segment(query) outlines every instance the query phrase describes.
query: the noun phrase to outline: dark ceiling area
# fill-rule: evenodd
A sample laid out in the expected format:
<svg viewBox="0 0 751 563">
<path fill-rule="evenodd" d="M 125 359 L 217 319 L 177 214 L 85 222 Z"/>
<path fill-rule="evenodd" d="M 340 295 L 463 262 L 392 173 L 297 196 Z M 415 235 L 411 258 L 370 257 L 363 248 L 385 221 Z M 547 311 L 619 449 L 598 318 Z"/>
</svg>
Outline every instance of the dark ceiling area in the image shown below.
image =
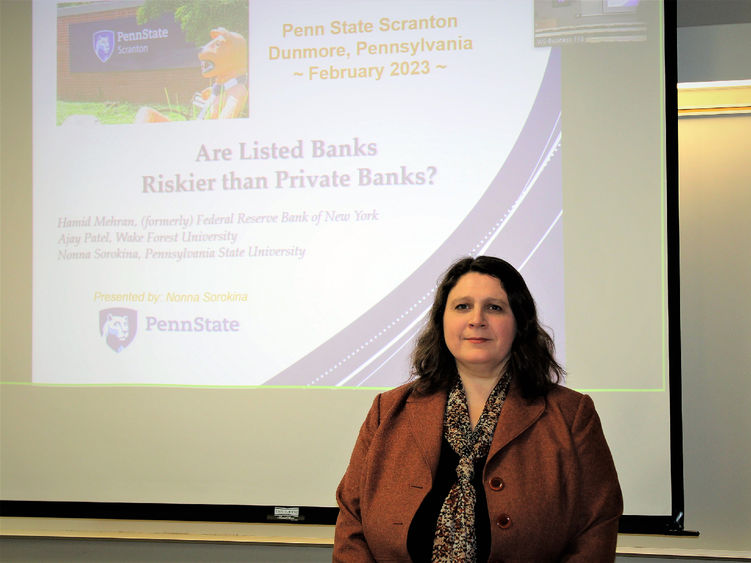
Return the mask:
<svg viewBox="0 0 751 563">
<path fill-rule="evenodd" d="M 677 0 L 677 27 L 683 27 L 743 23 L 751 23 L 751 0 Z"/>
</svg>

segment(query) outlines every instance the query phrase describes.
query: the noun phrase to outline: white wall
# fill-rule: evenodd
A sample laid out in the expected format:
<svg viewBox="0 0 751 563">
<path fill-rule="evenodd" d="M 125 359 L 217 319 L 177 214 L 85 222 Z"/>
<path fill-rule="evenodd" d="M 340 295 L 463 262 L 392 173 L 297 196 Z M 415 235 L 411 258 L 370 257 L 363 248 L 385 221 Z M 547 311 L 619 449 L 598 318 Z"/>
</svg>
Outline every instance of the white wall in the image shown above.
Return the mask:
<svg viewBox="0 0 751 563">
<path fill-rule="evenodd" d="M 644 548 L 653 553 L 724 555 L 743 555 L 751 559 L 751 448 L 749 434 L 751 427 L 751 329 L 751 174 L 751 115 L 713 117 L 684 117 L 679 120 L 679 144 L 682 372 L 683 390 L 685 516 L 686 529 L 700 531 L 699 538 L 620 536 L 620 549 Z M 679 28 L 678 33 L 678 82 L 698 82 L 751 79 L 751 23 Z"/>
<path fill-rule="evenodd" d="M 751 472 L 751 441 L 748 434 L 751 429 L 751 319 L 751 224 L 751 167 L 747 164 L 751 150 L 751 115 L 734 117 L 684 118 L 679 121 L 681 209 L 681 264 L 684 424 L 686 511 L 687 526 L 700 530 L 708 542 L 751 551 L 751 486 L 747 483 Z"/>
</svg>

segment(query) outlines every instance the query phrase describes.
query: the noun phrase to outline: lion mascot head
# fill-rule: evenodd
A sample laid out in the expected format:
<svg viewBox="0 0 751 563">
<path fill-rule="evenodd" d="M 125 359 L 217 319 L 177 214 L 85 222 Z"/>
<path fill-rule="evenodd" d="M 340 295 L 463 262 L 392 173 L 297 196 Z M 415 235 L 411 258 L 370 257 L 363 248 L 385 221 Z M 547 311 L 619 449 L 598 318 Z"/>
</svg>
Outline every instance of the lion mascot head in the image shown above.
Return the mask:
<svg viewBox="0 0 751 563">
<path fill-rule="evenodd" d="M 210 31 L 210 41 L 202 47 L 198 54 L 201 67 L 201 74 L 205 77 L 211 79 L 211 85 L 193 96 L 193 105 L 197 112 L 196 119 L 218 119 L 233 118 L 242 116 L 247 104 L 248 94 L 247 82 L 248 64 L 248 51 L 246 39 L 240 34 L 220 27 Z M 167 117 L 151 107 L 143 107 L 138 110 L 135 120 L 138 123 L 168 121 Z"/>
<path fill-rule="evenodd" d="M 243 110 L 247 100 L 248 92 L 246 84 L 247 79 L 248 57 L 247 43 L 244 37 L 238 33 L 220 27 L 210 31 L 211 40 L 201 49 L 198 56 L 201 64 L 201 72 L 204 77 L 211 78 L 213 82 L 212 87 L 201 93 L 203 100 L 203 108 L 199 117 L 203 119 L 230 118 L 237 117 Z M 196 104 L 200 106 L 202 101 L 196 99 Z"/>
<path fill-rule="evenodd" d="M 238 33 L 220 27 L 210 31 L 211 40 L 200 51 L 198 57 L 201 62 L 201 71 L 204 77 L 213 78 L 222 83 L 247 73 L 248 58 L 247 43 L 244 37 Z"/>
</svg>

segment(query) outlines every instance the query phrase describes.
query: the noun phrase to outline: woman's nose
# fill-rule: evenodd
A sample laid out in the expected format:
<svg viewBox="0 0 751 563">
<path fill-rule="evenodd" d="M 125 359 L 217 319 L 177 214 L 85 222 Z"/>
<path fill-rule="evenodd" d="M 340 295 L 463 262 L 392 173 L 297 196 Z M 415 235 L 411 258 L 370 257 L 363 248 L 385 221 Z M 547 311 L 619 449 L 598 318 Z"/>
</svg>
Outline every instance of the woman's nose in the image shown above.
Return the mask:
<svg viewBox="0 0 751 563">
<path fill-rule="evenodd" d="M 483 311 L 480 309 L 476 309 L 472 314 L 469 322 L 470 326 L 485 326 L 485 322 L 484 315 Z"/>
</svg>

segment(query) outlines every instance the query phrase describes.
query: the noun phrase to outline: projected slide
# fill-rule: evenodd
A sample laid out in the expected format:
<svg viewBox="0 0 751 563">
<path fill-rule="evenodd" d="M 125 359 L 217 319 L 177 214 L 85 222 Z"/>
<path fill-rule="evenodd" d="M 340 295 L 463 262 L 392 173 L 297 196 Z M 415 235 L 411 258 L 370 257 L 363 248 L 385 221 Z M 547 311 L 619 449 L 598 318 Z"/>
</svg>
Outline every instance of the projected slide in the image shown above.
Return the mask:
<svg viewBox="0 0 751 563">
<path fill-rule="evenodd" d="M 34 77 L 34 170 L 33 379 L 34 383 L 259 386 L 391 387 L 406 381 L 412 341 L 424 322 L 438 277 L 453 260 L 464 255 L 490 254 L 506 258 L 522 271 L 555 338 L 559 359 L 565 361 L 559 52 L 553 47 L 535 47 L 533 5 L 523 2 L 329 2 L 255 1 L 225 12 L 208 1 L 197 6 L 210 16 L 191 19 L 149 1 L 40 4 L 35 24 Z"/>
</svg>

